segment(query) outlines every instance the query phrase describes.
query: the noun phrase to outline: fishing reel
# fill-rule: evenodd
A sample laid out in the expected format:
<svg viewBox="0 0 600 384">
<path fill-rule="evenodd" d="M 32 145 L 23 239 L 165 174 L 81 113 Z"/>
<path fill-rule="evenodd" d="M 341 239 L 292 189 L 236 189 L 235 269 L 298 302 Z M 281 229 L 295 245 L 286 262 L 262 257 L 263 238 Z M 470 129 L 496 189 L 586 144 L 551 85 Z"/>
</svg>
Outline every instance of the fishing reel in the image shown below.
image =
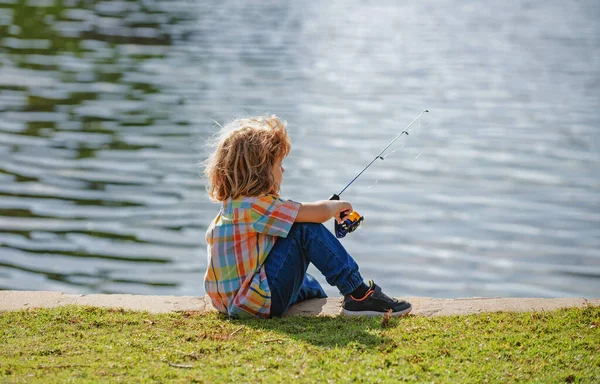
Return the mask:
<svg viewBox="0 0 600 384">
<path fill-rule="evenodd" d="M 354 210 L 342 223 L 334 222 L 334 231 L 337 238 L 343 238 L 349 233 L 353 232 L 360 227 L 364 219 L 365 218 L 356 212 Z M 328 200 L 340 200 L 339 195 L 333 194 Z"/>
</svg>

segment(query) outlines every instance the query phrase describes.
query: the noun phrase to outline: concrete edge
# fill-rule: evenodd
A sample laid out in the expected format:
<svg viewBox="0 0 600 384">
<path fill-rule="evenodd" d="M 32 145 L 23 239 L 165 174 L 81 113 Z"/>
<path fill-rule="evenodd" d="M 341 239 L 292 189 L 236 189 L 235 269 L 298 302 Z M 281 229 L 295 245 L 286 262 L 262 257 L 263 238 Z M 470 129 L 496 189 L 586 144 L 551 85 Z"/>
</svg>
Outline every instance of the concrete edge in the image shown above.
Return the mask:
<svg viewBox="0 0 600 384">
<path fill-rule="evenodd" d="M 163 296 L 120 294 L 67 294 L 59 292 L 39 291 L 0 291 L 0 312 L 7 311 L 28 310 L 38 308 L 49 308 L 67 305 L 80 305 L 110 308 L 118 308 L 155 313 L 178 312 L 186 311 L 205 312 L 215 311 L 211 304 L 208 296 Z M 582 308 L 588 306 L 600 306 L 600 298 L 475 298 L 445 299 L 421 297 L 406 298 L 413 306 L 412 314 L 426 316 L 442 316 L 461 315 L 503 311 L 514 312 L 532 312 L 549 311 L 561 308 Z M 341 315 L 342 298 L 311 299 L 291 307 L 286 316 L 336 316 Z"/>
</svg>

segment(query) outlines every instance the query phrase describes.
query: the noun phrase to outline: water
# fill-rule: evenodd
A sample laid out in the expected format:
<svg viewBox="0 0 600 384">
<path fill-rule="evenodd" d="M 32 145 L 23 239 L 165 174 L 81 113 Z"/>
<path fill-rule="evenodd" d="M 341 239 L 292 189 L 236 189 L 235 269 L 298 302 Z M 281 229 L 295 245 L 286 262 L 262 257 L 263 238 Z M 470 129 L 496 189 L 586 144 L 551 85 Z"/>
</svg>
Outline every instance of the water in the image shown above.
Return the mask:
<svg viewBox="0 0 600 384">
<path fill-rule="evenodd" d="M 366 219 L 364 227 L 343 240 L 367 278 L 374 278 L 390 295 L 449 297 L 486 296 L 599 296 L 600 282 L 600 4 L 595 0 L 563 1 L 471 2 L 432 0 L 411 3 L 346 1 L 319 2 L 156 1 L 0 0 L 0 288 L 90 293 L 204 294 L 202 280 L 206 265 L 204 231 L 219 208 L 207 200 L 197 164 L 209 154 L 204 145 L 219 123 L 244 115 L 275 113 L 287 120 L 294 147 L 288 157 L 282 195 L 302 202 L 323 199 L 341 190 L 394 136 L 425 108 L 431 111 L 391 148 L 384 162 L 379 160 L 343 194 Z"/>
</svg>

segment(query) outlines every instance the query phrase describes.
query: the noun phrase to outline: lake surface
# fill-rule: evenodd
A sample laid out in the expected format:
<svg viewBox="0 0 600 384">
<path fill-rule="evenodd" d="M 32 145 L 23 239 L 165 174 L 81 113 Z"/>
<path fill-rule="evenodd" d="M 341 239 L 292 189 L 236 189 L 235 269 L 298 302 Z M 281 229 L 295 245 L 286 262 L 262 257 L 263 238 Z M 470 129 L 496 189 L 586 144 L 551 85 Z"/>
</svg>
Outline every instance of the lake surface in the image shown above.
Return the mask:
<svg viewBox="0 0 600 384">
<path fill-rule="evenodd" d="M 0 0 L 0 289 L 46 290 L 83 293 L 124 293 L 202 295 L 206 258 L 204 232 L 219 208 L 207 199 L 198 164 L 209 155 L 205 143 L 221 124 L 241 116 L 274 113 L 286 120 L 293 145 L 286 167 L 282 196 L 299 201 L 322 200 L 339 191 L 424 109 L 430 109 L 385 154 L 343 194 L 366 219 L 363 227 L 342 241 L 359 263 L 364 277 L 373 279 L 393 296 L 469 297 L 474 296 L 600 297 L 600 3 L 595 0 L 557 1 L 471 2 L 443 0 L 411 2 L 338 1 L 319 2 Z"/>
</svg>

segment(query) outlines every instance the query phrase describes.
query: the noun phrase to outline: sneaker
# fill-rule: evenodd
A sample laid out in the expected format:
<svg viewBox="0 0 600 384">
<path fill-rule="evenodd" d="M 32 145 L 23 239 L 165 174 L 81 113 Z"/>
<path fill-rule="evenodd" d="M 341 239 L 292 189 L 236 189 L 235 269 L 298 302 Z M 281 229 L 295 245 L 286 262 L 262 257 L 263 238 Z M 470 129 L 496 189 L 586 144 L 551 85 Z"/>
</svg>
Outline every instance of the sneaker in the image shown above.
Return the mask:
<svg viewBox="0 0 600 384">
<path fill-rule="evenodd" d="M 370 280 L 370 288 L 363 298 L 358 299 L 353 297 L 352 295 L 345 295 L 343 304 L 342 306 L 344 315 L 355 316 L 372 316 L 383 315 L 391 309 L 392 311 L 391 316 L 403 316 L 409 313 L 412 309 L 411 304 L 405 301 L 392 298 L 389 297 L 382 292 L 380 287 Z"/>
</svg>

